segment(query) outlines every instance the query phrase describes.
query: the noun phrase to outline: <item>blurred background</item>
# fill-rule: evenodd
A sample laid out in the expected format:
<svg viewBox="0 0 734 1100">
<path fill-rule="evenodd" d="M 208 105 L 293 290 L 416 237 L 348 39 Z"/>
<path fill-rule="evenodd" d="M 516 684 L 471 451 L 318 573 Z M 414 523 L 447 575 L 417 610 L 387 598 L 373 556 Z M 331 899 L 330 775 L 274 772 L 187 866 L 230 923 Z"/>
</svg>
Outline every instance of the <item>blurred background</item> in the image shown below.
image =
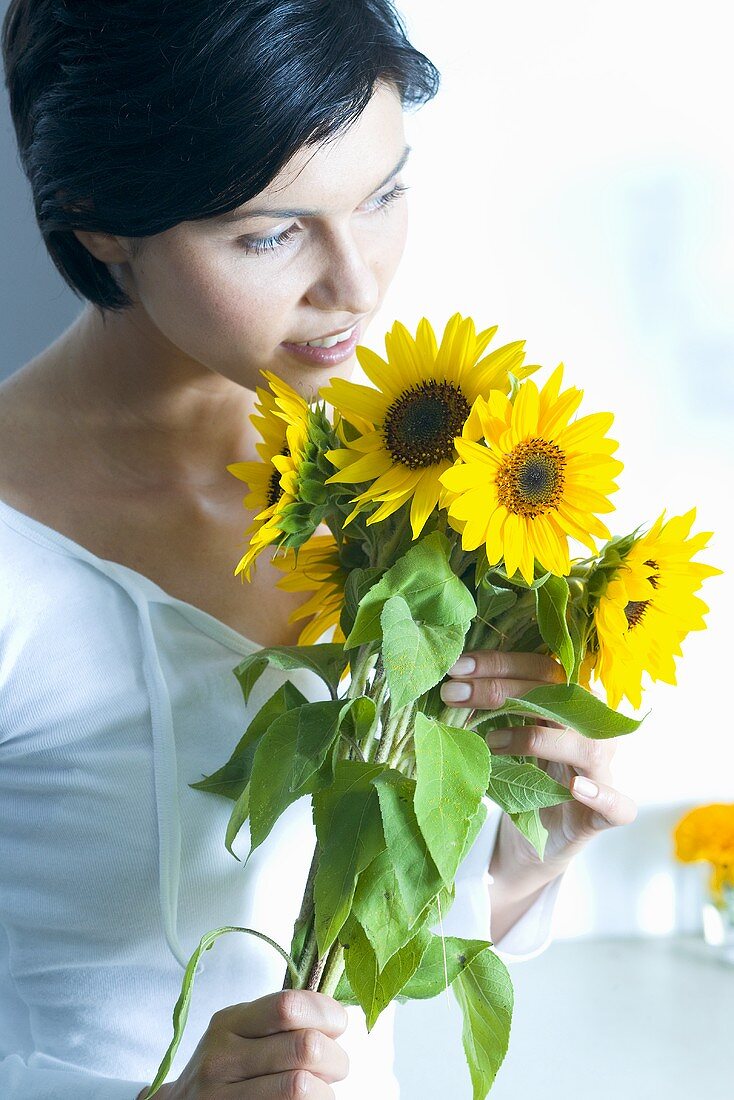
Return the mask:
<svg viewBox="0 0 734 1100">
<path fill-rule="evenodd" d="M 649 715 L 637 734 L 620 739 L 614 761 L 615 784 L 640 806 L 635 824 L 600 835 L 566 874 L 555 912 L 555 940 L 541 957 L 513 968 L 521 1032 L 534 1049 L 514 1047 L 492 1095 L 509 1096 L 534 1087 L 525 1063 L 539 1059 L 535 1028 L 551 1029 L 558 1065 L 538 1082 L 549 1097 L 572 1086 L 571 1064 L 582 1055 L 575 1040 L 589 1007 L 568 971 L 560 985 L 548 970 L 564 946 L 623 936 L 650 941 L 701 933 L 701 897 L 710 867 L 679 864 L 673 859 L 672 828 L 686 810 L 708 802 L 734 802 L 734 732 L 725 693 L 733 675 L 729 623 L 734 616 L 733 402 L 734 397 L 734 163 L 731 46 L 724 1 L 624 0 L 596 5 L 578 0 L 505 4 L 474 0 L 402 0 L 399 4 L 413 43 L 429 55 L 443 75 L 437 100 L 408 117 L 411 228 L 407 251 L 382 312 L 366 341 L 382 352 L 381 334 L 399 317 L 412 329 L 424 314 L 439 329 L 456 309 L 475 318 L 478 328 L 499 324 L 494 344 L 526 338 L 527 360 L 551 368 L 563 360 L 568 380 L 585 388 L 587 409 L 612 409 L 624 463 L 613 526 L 616 532 L 697 506 L 696 529 L 715 531 L 704 559 L 726 571 L 704 585 L 709 627 L 684 641 L 678 687 L 652 686 L 643 700 Z M 28 187 L 18 164 L 5 97 L 0 112 L 0 232 L 3 240 L 0 376 L 8 375 L 51 342 L 83 308 L 48 260 L 34 219 Z M 441 998 L 398 1011 L 397 1062 L 404 1098 L 472 1095 L 461 1051 L 457 1007 Z M 625 1069 L 601 1046 L 610 1098 L 628 1083 Z M 657 1082 L 678 1088 L 684 1068 L 669 1065 Z M 719 1052 L 709 1030 L 708 1046 L 690 1057 L 713 1064 Z M 729 1084 L 698 1091 L 712 1100 L 733 1095 Z M 638 1025 L 631 1018 L 624 1046 L 635 1046 Z M 672 1033 L 663 1037 L 672 1056 L 680 1044 Z M 729 1011 L 734 1005 L 734 969 L 729 976 Z M 597 1097 L 607 1096 L 597 1079 L 592 1086 Z"/>
</svg>

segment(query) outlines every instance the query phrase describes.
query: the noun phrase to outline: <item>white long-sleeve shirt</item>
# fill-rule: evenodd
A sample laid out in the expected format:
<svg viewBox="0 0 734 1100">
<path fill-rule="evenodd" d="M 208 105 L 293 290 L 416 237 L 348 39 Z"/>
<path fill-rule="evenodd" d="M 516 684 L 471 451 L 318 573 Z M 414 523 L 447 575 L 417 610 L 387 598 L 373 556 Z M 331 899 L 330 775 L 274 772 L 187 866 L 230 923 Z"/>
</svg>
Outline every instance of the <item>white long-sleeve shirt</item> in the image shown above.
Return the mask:
<svg viewBox="0 0 734 1100">
<path fill-rule="evenodd" d="M 233 844 L 239 863 L 223 844 L 232 801 L 188 787 L 226 762 L 253 714 L 287 676 L 267 668 L 245 708 L 232 667 L 259 646 L 207 613 L 166 593 L 152 581 L 126 566 L 99 558 L 65 536 L 0 501 L 0 1096 L 5 1100 L 130 1100 L 153 1078 L 172 1037 L 172 1015 L 186 965 L 204 932 L 226 924 L 256 928 L 289 949 L 316 841 L 309 795 L 291 805 L 244 869 L 250 834 L 246 823 Z M 282 958 L 262 940 L 240 933 L 227 933 L 200 959 L 188 1022 L 167 1080 L 178 1078 L 216 1010 L 280 990 L 285 968 Z M 392 1100 L 400 1095 L 393 1071 L 393 1002 L 368 1036 L 361 1007 L 348 1006 L 349 1024 L 339 1041 L 351 1059 L 349 1077 L 332 1087 L 340 1100 L 374 1096 Z M 491 940 L 489 865 L 502 813 L 487 798 L 488 818 L 457 874 L 455 902 L 443 920 L 443 933 Z M 533 958 L 549 945 L 560 878 L 553 881 L 494 949 L 508 964 Z M 323 683 L 305 670 L 287 674 L 310 700 L 327 696 Z"/>
</svg>

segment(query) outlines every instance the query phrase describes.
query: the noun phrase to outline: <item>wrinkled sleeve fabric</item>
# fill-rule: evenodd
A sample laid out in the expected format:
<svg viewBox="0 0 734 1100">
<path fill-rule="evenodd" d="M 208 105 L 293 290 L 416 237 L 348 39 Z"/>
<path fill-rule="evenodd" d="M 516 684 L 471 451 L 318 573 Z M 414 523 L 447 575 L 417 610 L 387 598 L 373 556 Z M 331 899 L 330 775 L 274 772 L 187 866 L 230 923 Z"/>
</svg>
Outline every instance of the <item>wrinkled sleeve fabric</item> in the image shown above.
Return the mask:
<svg viewBox="0 0 734 1100">
<path fill-rule="evenodd" d="M 96 1076 L 76 1071 L 54 1070 L 29 1066 L 19 1055 L 13 1054 L 0 1061 L 0 1094 L 4 1100 L 135 1100 L 140 1092 L 149 1082 L 134 1082 Z"/>
<path fill-rule="evenodd" d="M 487 817 L 474 842 L 457 871 L 455 901 L 442 922 L 443 934 L 493 941 L 493 950 L 507 964 L 527 961 L 541 954 L 554 939 L 554 918 L 556 903 L 564 875 L 559 875 L 545 886 L 536 899 L 501 939 L 494 943 L 491 931 L 491 910 L 490 887 L 494 880 L 488 869 L 491 861 L 503 813 L 495 803 L 485 797 L 484 802 L 488 809 Z M 437 935 L 441 930 L 440 923 L 432 929 Z"/>
<path fill-rule="evenodd" d="M 150 1081 L 129 1081 L 103 1077 L 69 1069 L 33 1066 L 34 1047 L 28 1007 L 18 993 L 9 968 L 9 943 L 4 926 L 0 923 L 0 1097 L 4 1100 L 135 1100 L 140 1092 Z"/>
</svg>

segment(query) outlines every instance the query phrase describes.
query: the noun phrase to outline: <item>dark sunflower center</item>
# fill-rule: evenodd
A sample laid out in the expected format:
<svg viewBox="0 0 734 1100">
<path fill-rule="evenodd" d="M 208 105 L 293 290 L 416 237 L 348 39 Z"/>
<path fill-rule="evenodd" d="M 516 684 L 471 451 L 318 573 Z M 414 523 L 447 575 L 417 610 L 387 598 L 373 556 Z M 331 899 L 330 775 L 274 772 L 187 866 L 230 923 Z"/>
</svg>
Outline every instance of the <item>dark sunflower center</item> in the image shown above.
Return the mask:
<svg viewBox="0 0 734 1100">
<path fill-rule="evenodd" d="M 643 601 L 631 601 L 627 603 L 624 609 L 628 624 L 628 628 L 632 629 L 640 624 L 651 601 L 650 599 Z M 659 567 L 658 563 L 654 560 L 648 559 L 643 563 L 654 571 L 648 578 L 653 589 L 658 589 L 659 574 L 657 571 Z"/>
<path fill-rule="evenodd" d="M 278 502 L 283 492 L 280 482 L 281 475 L 279 471 L 274 469 L 269 479 L 267 494 L 267 507 L 270 507 Z M 282 456 L 290 456 L 290 451 L 286 443 L 280 453 Z"/>
<path fill-rule="evenodd" d="M 624 609 L 628 624 L 628 628 L 632 629 L 639 625 L 643 618 L 650 601 L 631 601 L 627 603 Z"/>
<path fill-rule="evenodd" d="M 511 512 L 532 518 L 556 508 L 562 496 L 564 484 L 564 470 L 566 462 L 564 454 L 558 446 L 540 437 L 519 443 L 506 458 L 497 476 L 498 501 Z"/>
<path fill-rule="evenodd" d="M 470 411 L 470 406 L 460 389 L 451 382 L 427 380 L 404 392 L 388 409 L 383 426 L 386 447 L 394 460 L 412 469 L 425 468 L 454 457 L 454 438 L 460 434 Z"/>
</svg>

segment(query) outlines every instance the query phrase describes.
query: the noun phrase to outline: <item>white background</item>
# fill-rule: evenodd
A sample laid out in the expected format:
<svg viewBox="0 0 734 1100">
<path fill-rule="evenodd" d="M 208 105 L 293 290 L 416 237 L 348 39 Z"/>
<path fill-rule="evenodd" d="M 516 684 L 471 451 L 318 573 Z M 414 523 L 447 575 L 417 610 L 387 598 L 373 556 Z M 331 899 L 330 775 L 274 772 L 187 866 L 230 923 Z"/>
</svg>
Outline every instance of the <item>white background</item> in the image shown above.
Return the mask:
<svg viewBox="0 0 734 1100">
<path fill-rule="evenodd" d="M 731 45 L 727 5 L 722 2 L 534 0 L 512 3 L 481 0 L 401 0 L 412 41 L 432 58 L 444 77 L 437 99 L 408 118 L 411 227 L 407 252 L 380 317 L 372 324 L 367 342 L 381 352 L 381 334 L 399 317 L 412 329 L 425 314 L 439 330 L 454 310 L 474 316 L 479 328 L 499 324 L 493 344 L 526 338 L 528 359 L 550 369 L 563 360 L 568 381 L 585 388 L 584 410 L 612 409 L 623 462 L 613 528 L 621 533 L 667 509 L 671 515 L 698 506 L 697 528 L 716 531 L 704 558 L 727 571 L 704 585 L 710 629 L 687 637 L 677 688 L 655 685 L 644 698 L 651 712 L 639 732 L 620 740 L 614 762 L 615 784 L 641 806 L 637 823 L 599 836 L 569 875 L 557 909 L 559 939 L 611 931 L 662 934 L 680 926 L 680 892 L 692 900 L 705 868 L 675 868 L 670 841 L 671 826 L 683 810 L 708 801 L 734 801 L 734 731 L 726 693 L 733 678 L 729 622 L 734 616 L 732 487 L 734 234 Z M 0 131 L 5 152 L 0 190 L 2 344 L 0 374 L 8 373 L 49 343 L 77 315 L 79 304 L 50 265 L 34 223 L 26 184 L 17 166 L 5 102 Z M 446 1095 L 437 1073 L 459 1100 L 470 1095 L 458 1037 L 458 1019 L 441 998 L 431 1014 L 407 1005 L 398 1020 L 399 1069 L 405 1100 Z M 573 1006 L 554 988 L 552 1016 L 573 1032 Z M 601 1054 L 607 1074 L 622 1073 L 606 1047 Z M 576 1055 L 569 1041 L 568 1066 Z"/>
</svg>

